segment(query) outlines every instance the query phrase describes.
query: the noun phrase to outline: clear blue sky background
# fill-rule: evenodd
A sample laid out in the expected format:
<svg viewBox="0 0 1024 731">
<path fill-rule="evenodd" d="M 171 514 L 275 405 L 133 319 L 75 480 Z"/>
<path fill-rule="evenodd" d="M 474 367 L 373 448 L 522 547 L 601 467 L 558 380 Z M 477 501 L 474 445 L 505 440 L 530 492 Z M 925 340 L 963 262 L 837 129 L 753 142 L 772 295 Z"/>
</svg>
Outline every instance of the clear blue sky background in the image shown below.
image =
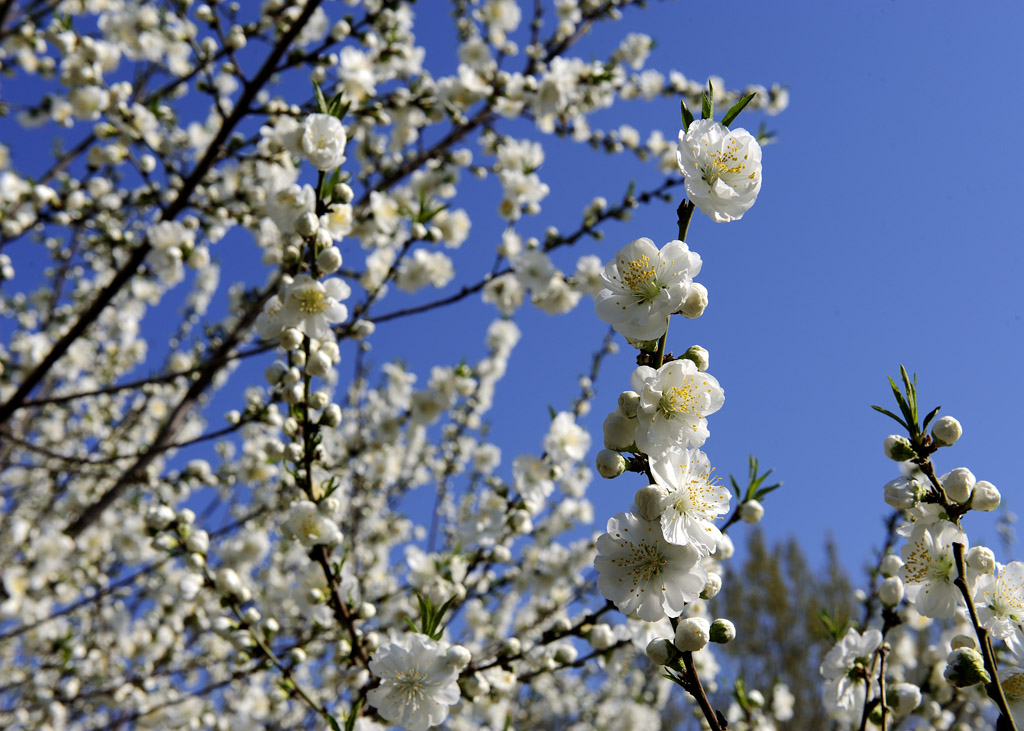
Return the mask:
<svg viewBox="0 0 1024 731">
<path fill-rule="evenodd" d="M 701 320 L 674 322 L 668 348 L 678 353 L 696 342 L 711 352 L 711 371 L 726 389 L 726 406 L 711 418 L 707 451 L 720 475 L 745 475 L 748 454 L 755 454 L 786 486 L 768 498 L 763 526 L 772 539 L 796 534 L 810 553 L 820 548 L 827 533 L 835 536 L 846 564 L 856 569 L 881 541 L 882 485 L 898 472 L 882 454 L 882 439 L 897 426 L 868 408 L 873 403 L 891 406 L 886 377 L 897 375 L 900 362 L 918 373 L 923 407 L 939 404 L 965 426 L 962 443 L 938 455 L 940 472 L 962 465 L 998 485 L 1009 510 L 1020 506 L 1016 412 L 1024 400 L 1021 382 L 1021 175 L 1024 153 L 1012 121 L 1024 118 L 1020 87 L 1024 6 L 1009 2 L 838 2 L 653 3 L 647 11 L 628 10 L 622 23 L 600 26 L 575 51 L 584 58 L 604 58 L 627 31 L 646 31 L 658 41 L 648 67 L 680 70 L 693 80 L 721 75 L 729 88 L 778 82 L 790 87 L 791 106 L 769 122 L 779 141 L 764 150 L 764 185 L 756 205 L 739 223 L 717 224 L 696 213 L 687 241 L 705 260 L 699 280 L 710 290 L 711 305 Z M 566 409 L 606 330 L 586 300 L 570 316 L 550 317 L 527 305 L 515 318 L 525 333 L 491 416 L 493 440 L 504 449 L 503 475 L 511 480 L 511 461 L 522 452 L 540 453 L 549 418 L 546 408 Z M 613 158 L 552 139 L 540 175 L 552 188 L 542 215 L 520 227 L 524 235 L 540 235 L 549 223 L 571 231 L 583 207 L 595 194 L 618 200 L 630 179 L 657 183 L 662 177 L 626 156 Z M 427 381 L 430 365 L 483 356 L 483 329 L 496 312 L 475 298 L 452 308 L 380 327 L 372 343 L 376 363 L 400 356 Z M 606 239 L 559 253 L 555 262 L 571 273 L 578 253 L 595 253 L 606 261 L 631 239 L 647 235 L 660 245 L 675 237 L 675 204 L 641 207 L 632 221 L 612 226 Z M 476 213 L 470 238 L 455 259 L 467 272 L 448 291 L 490 267 L 503 225 L 496 214 L 501 191 L 492 179 L 480 195 L 460 203 Z M 456 65 L 448 3 L 429 0 L 416 4 L 418 41 L 427 47 L 426 63 L 438 76 Z M 678 103 L 632 102 L 594 118 L 594 127 L 636 126 L 644 139 L 655 128 L 674 140 L 679 126 Z M 626 348 L 603 369 L 588 426 L 599 449 L 601 423 L 633 371 L 632 353 Z M 595 505 L 596 525 L 629 506 L 641 479 L 627 476 L 614 481 L 595 480 L 589 494 Z M 252 260 L 252 242 L 234 235 L 212 249 L 229 280 L 238 261 Z M 965 521 L 971 535 L 999 549 L 991 521 L 971 514 Z M 13 130 L 7 139 L 16 165 L 25 167 L 48 146 L 21 147 Z M 241 403 L 240 389 L 217 396 L 211 415 Z M 389 312 L 408 301 L 398 291 L 378 312 Z M 756 129 L 762 117 L 745 113 L 736 124 Z M 345 249 L 350 264 L 360 262 L 356 243 Z M 506 130 L 539 138 L 535 130 L 523 126 Z M 341 373 L 353 362 L 347 349 Z"/>
<path fill-rule="evenodd" d="M 882 537 L 882 485 L 899 472 L 882 454 L 881 441 L 898 426 L 870 409 L 869 404 L 893 405 L 886 378 L 897 375 L 900 362 L 918 374 L 923 409 L 939 404 L 963 423 L 966 435 L 956 447 L 936 455 L 939 473 L 962 465 L 1001 488 L 1005 508 L 1020 509 L 1016 413 L 1024 399 L 1020 376 L 1022 351 L 1020 217 L 1024 191 L 1018 181 L 1024 156 L 1011 121 L 1021 118 L 1022 6 L 1014 3 L 883 2 L 655 3 L 645 12 L 626 12 L 623 23 L 597 29 L 581 48 L 603 58 L 610 43 L 627 29 L 648 32 L 659 42 L 648 66 L 679 69 L 694 80 L 720 74 L 729 87 L 779 82 L 791 88 L 791 107 L 768 123 L 780 140 L 764 150 L 764 185 L 755 207 L 737 224 L 716 224 L 697 214 L 687 240 L 705 261 L 699 280 L 709 288 L 711 305 L 701 320 L 673 323 L 668 347 L 678 353 L 694 342 L 710 349 L 712 372 L 726 388 L 726 405 L 710 421 L 711 437 L 705 447 L 720 475 L 745 475 L 747 454 L 755 454 L 786 486 L 769 498 L 763 527 L 772 539 L 796 534 L 812 556 L 830 533 L 853 571 L 866 561 Z M 588 303 L 566 318 L 550 318 L 528 308 L 517 318 L 527 335 L 513 357 L 508 381 L 493 415 L 495 439 L 509 460 L 521 451 L 537 450 L 547 422 L 545 403 L 561 409 L 604 330 Z M 637 167 L 554 143 L 541 173 L 554 189 L 539 220 L 569 227 L 581 205 L 598 192 L 615 199 Z M 451 336 L 406 334 L 398 345 L 378 342 L 375 352 L 450 352 L 452 361 L 480 346 L 468 323 L 475 320 L 474 305 L 450 309 Z M 645 207 L 604 241 L 585 245 L 607 261 L 622 244 L 643 235 L 661 244 L 675 237 L 674 206 Z M 594 122 L 609 129 L 624 121 L 645 133 L 659 127 L 671 140 L 678 130 L 678 106 L 668 101 L 631 103 Z M 589 425 L 599 448 L 601 421 L 628 383 L 632 355 L 627 347 L 603 371 Z M 639 478 L 628 475 L 614 481 L 597 480 L 590 490 L 598 522 L 629 506 Z M 1004 561 L 991 520 L 973 513 L 965 519 L 970 536 L 993 546 Z M 485 222 L 477 217 L 469 245 L 491 248 Z M 453 51 L 434 47 L 428 42 L 428 63 Z M 756 129 L 761 118 L 744 114 L 737 124 Z"/>
</svg>

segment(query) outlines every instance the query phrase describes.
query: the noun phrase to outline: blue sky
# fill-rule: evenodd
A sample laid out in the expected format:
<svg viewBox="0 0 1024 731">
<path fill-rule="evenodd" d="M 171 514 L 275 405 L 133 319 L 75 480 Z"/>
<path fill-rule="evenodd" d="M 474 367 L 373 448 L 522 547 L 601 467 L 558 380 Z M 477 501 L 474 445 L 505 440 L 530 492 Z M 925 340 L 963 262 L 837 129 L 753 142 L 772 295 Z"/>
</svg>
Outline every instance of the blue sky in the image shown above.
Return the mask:
<svg viewBox="0 0 1024 731">
<path fill-rule="evenodd" d="M 795 534 L 812 555 L 831 533 L 847 565 L 856 570 L 882 538 L 882 485 L 899 472 L 882 454 L 881 441 L 898 426 L 870 409 L 870 404 L 892 405 L 886 377 L 897 376 L 900 362 L 918 374 L 923 408 L 940 404 L 963 423 L 966 435 L 956 447 L 936 455 L 939 472 L 963 465 L 1001 488 L 1005 507 L 1019 510 L 1014 413 L 1024 394 L 1020 385 L 1021 317 L 1020 189 L 1014 183 L 1024 158 L 1009 121 L 1020 118 L 1021 6 L 1005 3 L 977 5 L 900 3 L 742 2 L 728 5 L 657 3 L 644 12 L 627 12 L 623 24 L 599 29 L 580 48 L 604 49 L 626 30 L 646 31 L 659 42 L 648 66 L 680 69 L 692 80 L 721 75 L 730 87 L 778 82 L 790 87 L 791 106 L 768 124 L 780 139 L 764 151 L 764 184 L 756 206 L 739 223 L 717 224 L 698 214 L 687 241 L 705 260 L 699 280 L 709 288 L 711 305 L 701 320 L 673 323 L 668 347 L 678 352 L 697 342 L 711 351 L 711 370 L 726 390 L 726 406 L 711 418 L 707 450 L 720 475 L 745 475 L 747 454 L 755 454 L 786 486 L 769 498 L 763 527 L 772 538 Z M 563 319 L 527 310 L 518 318 L 527 336 L 515 354 L 505 396 L 494 412 L 494 434 L 510 459 L 521 450 L 537 449 L 546 426 L 545 403 L 561 408 L 605 330 L 586 303 Z M 583 202 L 599 192 L 614 200 L 627 176 L 639 175 L 626 162 L 573 151 L 552 144 L 542 174 L 554 189 L 541 219 L 559 212 L 556 195 Z M 675 215 L 669 206 L 650 206 L 587 249 L 607 260 L 630 239 L 647 235 L 660 244 L 674 238 Z M 668 101 L 625 105 L 608 119 L 676 136 L 678 108 Z M 601 421 L 627 383 L 632 364 L 626 348 L 603 372 L 589 425 L 599 441 Z M 590 491 L 599 522 L 629 505 L 638 477 L 627 476 L 614 481 L 596 481 Z M 988 518 L 971 513 L 964 522 L 972 538 L 991 544 L 1006 561 Z M 473 318 L 468 310 L 451 309 L 453 325 Z M 757 128 L 760 116 L 744 114 L 736 124 Z M 474 219 L 474 245 L 485 237 L 480 219 Z M 433 341 L 440 351 L 458 347 Z"/>
<path fill-rule="evenodd" d="M 623 22 L 599 27 L 578 46 L 578 56 L 604 58 L 627 31 L 646 31 L 658 41 L 648 67 L 679 70 L 695 80 L 718 74 L 730 88 L 781 82 L 791 90 L 790 108 L 767 122 L 779 141 L 764 150 L 764 182 L 758 202 L 740 223 L 718 224 L 696 213 L 687 242 L 705 261 L 699 280 L 709 289 L 711 304 L 701 320 L 674 322 L 668 348 L 678 353 L 696 342 L 711 352 L 711 370 L 726 390 L 726 406 L 711 418 L 706 450 L 721 476 L 744 475 L 750 453 L 786 485 L 768 499 L 763 527 L 773 539 L 795 534 L 812 553 L 832 534 L 846 563 L 855 568 L 881 540 L 882 485 L 898 472 L 882 455 L 881 440 L 897 426 L 868 408 L 873 403 L 891 406 L 886 377 L 897 375 L 900 362 L 918 374 L 923 407 L 939 404 L 965 426 L 961 443 L 937 456 L 940 473 L 962 465 L 1001 488 L 1006 508 L 1019 509 L 1014 416 L 1024 397 L 1019 374 L 1022 349 L 1019 173 L 1024 157 L 1012 120 L 1024 117 L 1019 89 L 1024 7 L 1010 2 L 963 3 L 799 2 L 655 3 L 646 11 L 627 10 Z M 584 301 L 573 314 L 552 318 L 527 305 L 515 318 L 525 333 L 492 413 L 492 437 L 504 450 L 503 474 L 510 479 L 512 458 L 523 452 L 539 454 L 549 418 L 547 408 L 566 409 L 606 329 Z M 630 179 L 655 183 L 662 178 L 627 157 L 612 158 L 560 140 L 550 140 L 541 176 L 552 188 L 541 216 L 520 228 L 525 235 L 541 235 L 550 222 L 570 231 L 593 195 L 618 200 Z M 475 298 L 445 310 L 380 327 L 372 343 L 376 363 L 398 356 L 415 367 L 425 385 L 432 363 L 453 364 L 483 356 L 483 330 L 495 311 Z M 605 261 L 632 239 L 647 235 L 660 245 L 675 237 L 675 204 L 640 207 L 632 220 L 609 227 L 607 238 L 556 255 L 556 262 L 570 273 L 579 253 L 595 253 Z M 474 217 L 472 234 L 455 260 L 470 267 L 441 297 L 490 266 L 503 224 L 496 215 L 500 192 L 495 179 L 463 203 Z M 438 74 L 455 69 L 454 38 L 446 2 L 417 3 L 417 36 L 427 49 L 426 65 Z M 594 126 L 634 125 L 645 136 L 655 128 L 674 139 L 680 122 L 676 100 L 633 102 L 595 118 Z M 629 381 L 633 358 L 627 347 L 603 369 L 588 425 L 599 448 L 601 422 Z M 614 481 L 595 480 L 588 495 L 595 504 L 596 525 L 629 506 L 640 478 L 627 476 Z M 215 258 L 234 265 L 254 250 L 245 237 L 231 237 L 212 249 Z M 968 534 L 992 545 L 1003 560 L 990 520 L 968 515 Z M 17 166 L 48 149 L 18 147 L 13 131 L 7 141 Z M 216 415 L 240 402 L 240 390 L 219 395 L 210 412 Z M 744 113 L 735 125 L 757 129 L 761 115 Z M 407 301 L 398 292 L 377 313 L 389 312 Z M 522 125 L 505 131 L 540 138 L 534 130 Z M 359 246 L 349 242 L 345 255 L 355 257 Z"/>
</svg>

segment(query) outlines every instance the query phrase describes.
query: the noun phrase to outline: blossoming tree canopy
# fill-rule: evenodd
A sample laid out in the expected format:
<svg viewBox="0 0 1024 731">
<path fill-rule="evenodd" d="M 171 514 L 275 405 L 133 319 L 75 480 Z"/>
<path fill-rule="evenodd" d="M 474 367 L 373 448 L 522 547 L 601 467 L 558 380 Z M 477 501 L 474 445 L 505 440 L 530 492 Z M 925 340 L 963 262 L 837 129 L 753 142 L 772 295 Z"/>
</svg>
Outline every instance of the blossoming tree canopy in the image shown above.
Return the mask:
<svg viewBox="0 0 1024 731">
<path fill-rule="evenodd" d="M 781 112 L 787 97 L 783 88 L 714 89 L 673 70 L 646 67 L 655 39 L 605 23 L 640 10 L 632 0 L 459 0 L 454 6 L 454 46 L 441 53 L 436 13 L 396 0 L 357 2 L 172 3 L 71 1 L 0 4 L 6 146 L 0 149 L 0 536 L 0 726 L 33 728 L 358 728 L 656 728 L 676 703 L 714 728 L 770 728 L 787 721 L 793 695 L 787 687 L 714 689 L 725 672 L 713 651 L 743 630 L 714 612 L 732 550 L 731 530 L 761 521 L 770 491 L 754 462 L 746 487 L 715 477 L 710 422 L 725 402 L 707 350 L 683 340 L 710 302 L 700 254 L 717 227 L 689 224 L 695 208 L 720 224 L 742 220 L 761 190 L 763 138 L 734 125 L 737 115 Z M 843 723 L 922 719 L 1012 718 L 1022 702 L 1020 565 L 968 540 L 963 517 L 999 507 L 999 490 L 964 468 L 928 473 L 930 455 L 960 438 L 959 422 L 900 413 L 907 435 L 888 441 L 888 452 L 917 466 L 882 491 L 903 516 L 864 627 L 834 628 L 837 643 L 821 665 L 825 705 Z M 551 417 L 513 446 L 500 443 L 496 400 L 533 309 L 607 324 L 610 334 L 578 358 L 583 376 L 550 407 L 517 393 L 517 406 Z M 637 171 L 635 186 L 584 179 L 588 201 L 574 210 L 558 173 L 557 138 L 607 153 Z M 900 632 L 923 617 L 948 622 L 963 632 L 940 641 L 945 686 L 924 678 L 899 650 Z M 603 109 L 664 99 L 702 112 L 682 125 L 653 113 L 605 130 Z M 426 334 L 436 340 L 473 339 L 465 354 L 427 362 L 403 341 Z M 635 481 L 610 516 L 591 503 L 594 466 L 603 478 Z M 612 374 L 606 357 L 621 347 L 632 351 L 636 365 Z M 589 412 L 595 400 L 604 407 L 601 451 Z"/>
</svg>

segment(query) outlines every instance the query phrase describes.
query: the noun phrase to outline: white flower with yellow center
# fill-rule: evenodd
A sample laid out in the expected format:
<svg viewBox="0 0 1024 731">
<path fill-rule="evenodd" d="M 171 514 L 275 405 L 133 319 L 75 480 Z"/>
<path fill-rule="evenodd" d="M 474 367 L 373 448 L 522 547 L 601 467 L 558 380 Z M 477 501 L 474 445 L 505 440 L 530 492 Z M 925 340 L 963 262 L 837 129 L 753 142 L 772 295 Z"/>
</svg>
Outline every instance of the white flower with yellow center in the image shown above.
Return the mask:
<svg viewBox="0 0 1024 731">
<path fill-rule="evenodd" d="M 1013 633 L 1015 626 L 1024 620 L 1024 563 L 1015 561 L 1005 565 L 998 564 L 998 575 L 988 574 L 979 577 L 976 584 L 974 599 L 981 624 L 991 632 L 992 636 L 1001 639 L 1007 637 Z"/>
<path fill-rule="evenodd" d="M 656 370 L 648 366 L 639 366 L 631 377 L 631 388 L 640 395 L 637 417 L 636 443 L 641 451 L 656 459 L 670 447 L 700 447 L 709 435 L 706 416 L 719 410 L 724 403 L 724 392 L 715 378 L 706 372 L 700 372 L 691 360 L 673 360 Z"/>
<path fill-rule="evenodd" d="M 694 120 L 685 132 L 680 131 L 677 158 L 679 168 L 684 176 L 688 197 L 700 210 L 717 222 L 738 221 L 753 204 L 761 187 L 761 150 L 755 138 L 744 129 L 730 130 L 711 119 Z"/>
<path fill-rule="evenodd" d="M 337 278 L 330 278 L 322 282 L 316 280 L 306 274 L 299 274 L 284 290 L 281 296 L 283 306 L 279 315 L 279 320 L 283 327 L 295 327 L 310 337 L 323 340 L 331 336 L 331 325 L 344 321 L 348 316 L 347 307 L 340 302 L 352 294 L 349 285 Z"/>
<path fill-rule="evenodd" d="M 901 557 L 905 564 L 899 569 L 899 576 L 905 582 L 907 599 L 914 603 L 919 615 L 935 618 L 953 618 L 958 606 L 960 591 L 953 583 L 956 577 L 953 543 L 962 543 L 966 552 L 968 541 L 966 535 L 952 523 L 941 520 L 929 525 L 915 524 L 906 544 L 901 548 Z"/>
<path fill-rule="evenodd" d="M 345 160 L 344 150 L 347 143 L 347 138 L 343 125 L 339 119 L 331 115 L 315 113 L 307 116 L 303 126 L 301 141 L 302 150 L 309 161 L 319 170 L 323 171 L 332 170 L 340 166 Z"/>
<path fill-rule="evenodd" d="M 409 731 L 424 731 L 443 722 L 448 715 L 450 706 L 459 701 L 458 670 L 447 658 L 445 647 L 421 634 L 409 633 L 401 640 L 383 645 L 377 650 L 369 664 L 370 671 L 381 680 L 380 685 L 368 691 L 367 699 L 385 721 Z"/>
<path fill-rule="evenodd" d="M 304 546 L 311 547 L 317 545 L 333 546 L 338 544 L 342 541 L 343 535 L 335 522 L 321 512 L 316 504 L 307 500 L 292 503 L 288 517 L 282 527 L 285 533 L 301 542 Z"/>
<path fill-rule="evenodd" d="M 606 598 L 615 603 L 621 612 L 649 622 L 680 615 L 688 602 L 696 600 L 707 582 L 707 573 L 700 563 L 701 553 L 692 545 L 677 545 L 666 542 L 659 523 L 645 520 L 631 513 L 619 513 L 608 520 L 607 533 L 599 537 L 596 544 L 598 554 L 595 560 L 595 567 L 598 572 L 598 588 Z"/>
<path fill-rule="evenodd" d="M 635 340 L 651 340 L 659 338 L 666 332 L 668 316 L 680 309 L 689 290 L 692 278 L 700 272 L 701 262 L 700 256 L 689 250 L 686 244 L 677 240 L 667 243 L 660 252 L 649 238 L 640 238 L 622 248 L 600 276 L 603 289 L 595 296 L 595 307 L 598 317 L 611 325 L 621 334 Z"/>
<path fill-rule="evenodd" d="M 715 552 L 723 538 L 721 532 L 714 522 L 728 512 L 731 496 L 730 491 L 717 481 L 707 457 L 702 451 L 695 449 L 686 450 L 675 447 L 665 452 L 659 459 L 651 461 L 650 466 L 656 484 L 667 490 L 661 501 L 660 523 L 665 539 L 671 543 L 681 545 L 694 545 L 704 557 Z"/>
</svg>

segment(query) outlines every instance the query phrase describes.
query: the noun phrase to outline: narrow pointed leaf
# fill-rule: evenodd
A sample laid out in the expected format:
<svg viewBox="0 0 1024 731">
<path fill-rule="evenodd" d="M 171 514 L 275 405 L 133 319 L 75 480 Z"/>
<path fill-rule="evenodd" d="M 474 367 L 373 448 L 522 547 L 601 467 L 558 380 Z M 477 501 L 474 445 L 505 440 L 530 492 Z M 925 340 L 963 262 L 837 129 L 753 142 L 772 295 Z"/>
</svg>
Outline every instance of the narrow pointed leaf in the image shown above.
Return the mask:
<svg viewBox="0 0 1024 731">
<path fill-rule="evenodd" d="M 329 107 L 319 84 L 314 82 L 314 93 L 317 105 L 317 109 L 319 113 L 328 114 L 329 112 Z"/>
<path fill-rule="evenodd" d="M 937 414 L 941 408 L 941 406 L 937 406 L 930 412 L 926 416 L 922 425 L 922 430 L 927 430 L 928 426 Z"/>
<path fill-rule="evenodd" d="M 755 96 L 754 91 L 741 98 L 731 107 L 721 121 L 722 126 L 729 126 L 736 118 L 739 114 Z"/>
<path fill-rule="evenodd" d="M 694 120 L 693 114 L 689 111 L 684 98 L 680 100 L 681 112 L 681 118 L 683 125 L 684 131 L 689 129 Z"/>
<path fill-rule="evenodd" d="M 893 419 L 906 429 L 910 430 L 905 422 L 897 416 L 888 410 L 878 406 L 873 405 L 870 407 L 879 412 L 888 416 Z"/>
<path fill-rule="evenodd" d="M 709 92 L 706 91 L 702 93 L 702 119 L 711 119 L 713 116 L 713 101 L 709 96 Z"/>
</svg>

